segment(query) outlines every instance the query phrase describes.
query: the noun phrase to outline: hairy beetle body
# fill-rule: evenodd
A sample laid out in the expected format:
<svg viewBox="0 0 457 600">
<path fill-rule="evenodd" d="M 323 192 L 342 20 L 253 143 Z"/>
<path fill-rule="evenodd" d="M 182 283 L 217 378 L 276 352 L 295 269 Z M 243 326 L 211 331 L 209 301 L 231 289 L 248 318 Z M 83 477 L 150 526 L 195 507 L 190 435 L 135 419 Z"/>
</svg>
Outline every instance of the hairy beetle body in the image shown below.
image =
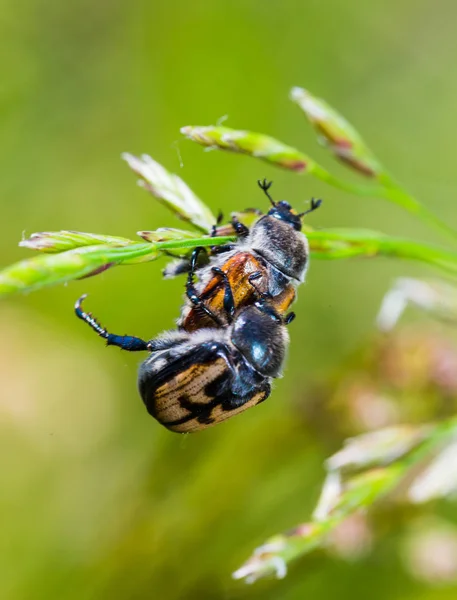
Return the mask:
<svg viewBox="0 0 457 600">
<path fill-rule="evenodd" d="M 301 230 L 301 218 L 305 213 L 297 214 L 286 201 L 274 202 L 268 192 L 270 185 L 264 181 L 259 183 L 273 205 L 268 214 L 260 216 L 250 229 L 235 220 L 232 226 L 239 236 L 238 242 L 224 247 L 216 247 L 208 265 L 197 268 L 200 249 L 195 250 L 191 261 L 184 306 L 177 322 L 179 328 L 185 331 L 195 331 L 202 327 L 212 326 L 223 327 L 227 324 L 224 307 L 224 284 L 214 271 L 222 271 L 228 279 L 232 288 L 235 307 L 236 311 L 252 303 L 255 291 L 250 284 L 250 277 L 254 272 L 258 274 L 256 282 L 256 289 L 263 294 L 267 294 L 272 305 L 281 315 L 286 312 L 295 299 L 297 286 L 304 281 L 308 266 L 309 246 L 307 239 Z M 320 206 L 320 202 L 313 202 L 310 211 Z M 198 282 L 194 285 L 193 280 L 194 271 L 198 276 Z M 204 306 L 195 301 L 197 299 L 204 301 Z"/>
<path fill-rule="evenodd" d="M 283 318 L 269 302 L 268 296 L 257 292 L 259 299 L 252 304 L 238 311 L 232 319 L 233 308 L 225 300 L 224 307 L 228 309 L 227 324 L 224 328 L 204 328 L 193 332 L 175 331 L 167 332 L 148 342 L 132 336 L 120 336 L 108 333 L 90 314 L 83 311 L 81 306 L 82 298 L 76 304 L 76 314 L 110 344 L 132 351 L 147 350 L 150 354 L 140 367 L 138 381 L 139 392 L 149 413 L 167 428 L 177 432 L 191 432 L 207 428 L 239 413 L 263 401 L 270 395 L 272 378 L 281 377 L 289 340 L 286 326 L 294 317 L 293 312 Z M 222 276 L 226 297 L 231 291 L 229 278 Z"/>
<path fill-rule="evenodd" d="M 286 312 L 295 298 L 296 288 L 304 279 L 308 263 L 308 242 L 301 230 L 301 217 L 307 213 L 297 214 L 286 201 L 274 202 L 268 194 L 269 184 L 263 182 L 261 186 L 274 207 L 255 222 L 250 230 L 236 220 L 231 221 L 240 241 L 225 248 L 217 247 L 220 253 L 211 257 L 210 264 L 198 270 L 199 282 L 194 285 L 193 276 L 198 267 L 199 247 L 192 254 L 186 289 L 187 301 L 178 323 L 178 330 L 167 332 L 149 341 L 132 336 L 121 336 L 109 333 L 81 305 L 84 296 L 75 305 L 76 314 L 110 344 L 131 351 L 149 351 L 149 356 L 140 367 L 138 381 L 139 392 L 149 413 L 168 429 L 178 432 L 190 432 L 204 429 L 227 419 L 265 400 L 270 395 L 272 379 L 281 377 L 289 341 L 286 327 L 296 315 Z M 318 207 L 319 203 L 313 203 L 310 211 Z"/>
<path fill-rule="evenodd" d="M 284 322 L 264 309 L 263 305 L 257 304 L 241 310 L 231 325 L 224 329 L 202 329 L 185 337 L 177 335 L 175 342 L 171 342 L 169 348 L 152 353 L 141 365 L 139 375 L 139 391 L 149 413 L 166 427 L 176 432 L 189 432 L 207 428 L 235 415 L 263 401 L 270 395 L 272 378 L 280 377 L 289 340 Z"/>
</svg>

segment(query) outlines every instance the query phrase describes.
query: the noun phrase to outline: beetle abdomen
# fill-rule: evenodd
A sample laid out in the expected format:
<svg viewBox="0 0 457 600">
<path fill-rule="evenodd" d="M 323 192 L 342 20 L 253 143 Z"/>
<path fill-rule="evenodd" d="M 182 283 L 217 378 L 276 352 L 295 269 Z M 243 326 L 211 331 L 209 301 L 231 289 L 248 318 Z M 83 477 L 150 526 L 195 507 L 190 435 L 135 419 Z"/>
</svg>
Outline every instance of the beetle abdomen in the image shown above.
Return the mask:
<svg viewBox="0 0 457 600">
<path fill-rule="evenodd" d="M 170 360 L 173 351 L 164 353 L 156 357 L 152 356 L 143 363 L 140 372 L 139 385 L 140 393 L 149 413 L 168 429 L 177 432 L 190 432 L 200 430 L 216 424 L 239 413 L 265 400 L 270 394 L 269 381 L 263 380 L 261 384 L 248 385 L 241 394 L 233 394 L 233 375 L 225 359 L 214 353 L 214 349 L 199 347 L 194 352 L 174 361 Z M 166 357 L 168 366 L 156 371 L 154 363 L 160 364 Z"/>
</svg>

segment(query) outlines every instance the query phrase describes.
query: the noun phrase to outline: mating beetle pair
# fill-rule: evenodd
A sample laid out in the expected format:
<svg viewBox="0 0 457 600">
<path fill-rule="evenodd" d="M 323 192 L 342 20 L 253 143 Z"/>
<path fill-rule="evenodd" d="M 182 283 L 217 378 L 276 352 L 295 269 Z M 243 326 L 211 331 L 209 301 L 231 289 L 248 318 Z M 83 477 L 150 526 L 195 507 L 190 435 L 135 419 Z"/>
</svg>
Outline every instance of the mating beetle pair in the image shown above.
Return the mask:
<svg viewBox="0 0 457 600">
<path fill-rule="evenodd" d="M 319 206 L 321 201 L 313 202 L 309 211 L 298 215 L 286 201 L 274 202 L 269 193 L 270 183 L 258 182 L 273 206 L 268 213 L 260 217 L 250 229 L 233 218 L 232 225 L 239 238 L 234 244 L 214 247 L 208 266 L 197 268 L 201 248 L 196 248 L 192 254 L 186 287 L 186 300 L 176 330 L 165 333 L 150 341 L 130 336 L 120 336 L 108 333 L 91 315 L 83 311 L 80 298 L 75 307 L 77 316 L 88 323 L 107 343 L 131 351 L 148 351 L 151 355 L 141 364 L 138 383 L 140 394 L 150 414 L 170 430 L 181 432 L 197 431 L 224 420 L 264 400 L 270 395 L 272 378 L 281 376 L 289 339 L 286 327 L 294 317 L 294 313 L 285 314 L 295 298 L 295 289 L 304 279 L 308 263 L 308 242 L 301 230 L 301 218 Z M 199 282 L 193 283 L 196 270 Z"/>
</svg>

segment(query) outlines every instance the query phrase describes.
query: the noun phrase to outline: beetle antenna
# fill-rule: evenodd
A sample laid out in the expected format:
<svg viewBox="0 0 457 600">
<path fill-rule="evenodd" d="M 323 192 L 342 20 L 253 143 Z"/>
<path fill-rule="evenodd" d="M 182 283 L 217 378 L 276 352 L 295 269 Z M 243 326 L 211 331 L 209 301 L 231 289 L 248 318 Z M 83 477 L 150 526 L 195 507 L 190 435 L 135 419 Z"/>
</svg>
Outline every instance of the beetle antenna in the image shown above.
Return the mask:
<svg viewBox="0 0 457 600">
<path fill-rule="evenodd" d="M 302 217 L 314 211 L 320 207 L 322 203 L 322 199 L 318 199 L 312 198 L 311 201 L 311 206 L 308 210 L 298 214 L 299 217 Z"/>
<path fill-rule="evenodd" d="M 272 181 L 269 181 L 269 183 L 265 177 L 262 182 L 262 180 L 258 180 L 258 184 L 269 200 L 272 205 L 272 206 L 276 206 L 276 203 L 272 198 L 268 191 L 271 187 L 273 183 Z"/>
<path fill-rule="evenodd" d="M 82 302 L 87 297 L 86 293 L 75 302 L 75 310 L 76 316 L 85 322 L 102 338 L 106 339 L 107 345 L 117 346 L 124 350 L 131 351 L 144 351 L 151 350 L 150 343 L 133 336 L 122 336 L 111 334 L 99 324 L 97 320 L 93 317 L 91 313 L 86 313 L 82 308 Z"/>
</svg>

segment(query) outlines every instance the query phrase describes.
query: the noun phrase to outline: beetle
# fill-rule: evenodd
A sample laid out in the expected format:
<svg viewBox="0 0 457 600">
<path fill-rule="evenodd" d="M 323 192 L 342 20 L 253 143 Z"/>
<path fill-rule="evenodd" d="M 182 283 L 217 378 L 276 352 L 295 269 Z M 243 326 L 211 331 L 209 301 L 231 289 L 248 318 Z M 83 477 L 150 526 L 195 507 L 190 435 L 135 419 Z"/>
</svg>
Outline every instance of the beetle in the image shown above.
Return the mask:
<svg viewBox="0 0 457 600">
<path fill-rule="evenodd" d="M 185 303 L 178 321 L 178 328 L 191 333 L 203 327 L 223 327 L 227 325 L 227 312 L 224 307 L 225 288 L 221 278 L 215 276 L 214 267 L 225 273 L 231 284 L 235 311 L 253 302 L 254 289 L 249 284 L 249 279 L 253 272 L 257 274 L 258 288 L 261 292 L 269 294 L 271 302 L 280 314 L 284 314 L 295 299 L 297 286 L 304 281 L 308 265 L 309 247 L 307 239 L 301 230 L 303 216 L 317 209 L 322 201 L 312 199 L 311 209 L 298 214 L 287 201 L 275 202 L 269 192 L 272 183 L 265 180 L 257 182 L 273 206 L 267 214 L 260 216 L 250 229 L 240 222 L 236 217 L 232 219 L 232 226 L 238 236 L 238 241 L 232 244 L 213 247 L 209 265 L 198 268 L 200 254 L 204 248 L 197 248 L 193 251 L 187 278 Z M 195 285 L 194 280 L 195 271 L 198 275 L 199 281 Z M 218 233 L 215 227 L 213 234 Z"/>
<path fill-rule="evenodd" d="M 227 325 L 223 327 L 202 328 L 195 332 L 167 331 L 149 342 L 133 336 L 120 336 L 110 333 L 100 325 L 94 317 L 82 309 L 83 296 L 76 302 L 75 309 L 76 315 L 85 322 L 111 345 L 130 351 L 147 351 L 151 354 L 140 366 L 138 380 L 139 392 L 149 413 L 168 429 L 180 433 L 197 431 L 216 424 L 266 400 L 271 392 L 271 380 L 281 376 L 289 341 L 286 327 L 295 317 L 294 313 L 283 316 L 273 307 L 269 294 L 259 291 L 255 282 L 262 276 L 257 272 L 252 273 L 249 280 L 256 296 L 254 303 L 235 312 L 229 277 L 215 266 L 212 273 L 223 281 Z"/>
</svg>

